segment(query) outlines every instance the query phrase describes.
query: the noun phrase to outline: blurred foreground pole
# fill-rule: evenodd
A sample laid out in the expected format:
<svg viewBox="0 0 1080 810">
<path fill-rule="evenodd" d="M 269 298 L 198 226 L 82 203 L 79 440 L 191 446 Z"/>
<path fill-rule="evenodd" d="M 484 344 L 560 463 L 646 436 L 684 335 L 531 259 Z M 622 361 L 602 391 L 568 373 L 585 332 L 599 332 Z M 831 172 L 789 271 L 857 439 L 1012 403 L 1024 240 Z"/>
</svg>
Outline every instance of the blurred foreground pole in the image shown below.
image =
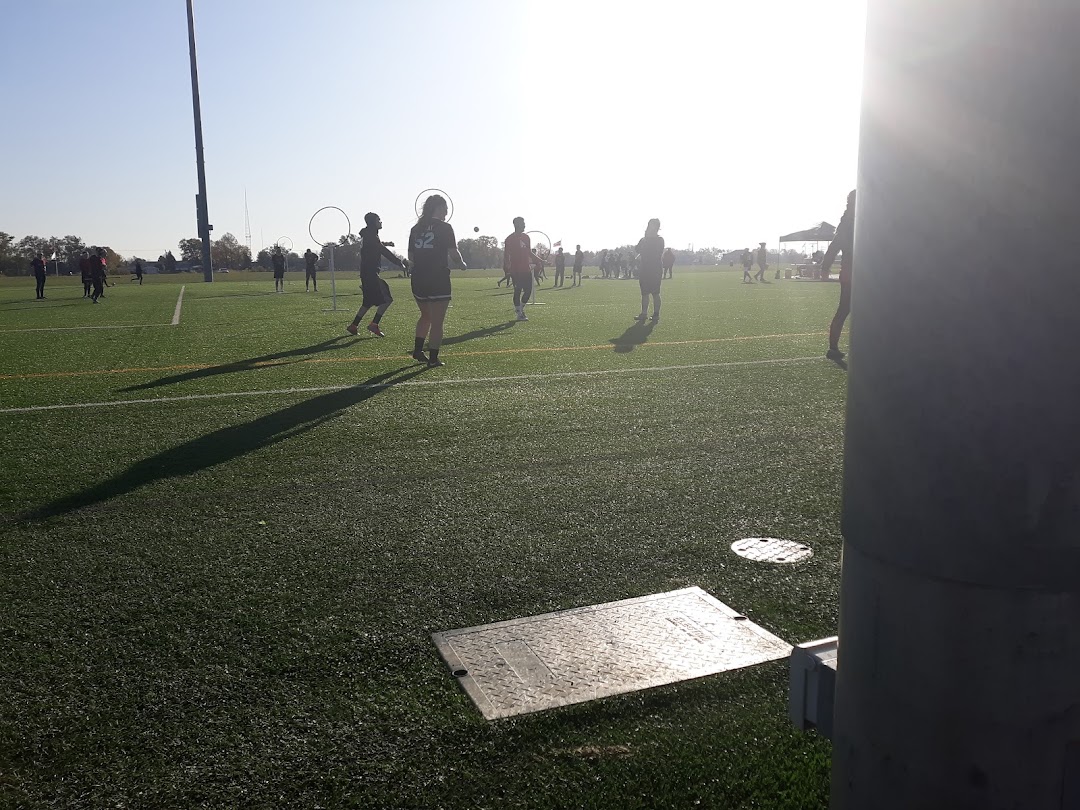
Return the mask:
<svg viewBox="0 0 1080 810">
<path fill-rule="evenodd" d="M 1080 4 L 1072 0 L 869 0 L 859 174 L 843 518 L 844 548 L 831 804 L 834 810 L 1080 808 L 1080 45 Z"/>
</svg>

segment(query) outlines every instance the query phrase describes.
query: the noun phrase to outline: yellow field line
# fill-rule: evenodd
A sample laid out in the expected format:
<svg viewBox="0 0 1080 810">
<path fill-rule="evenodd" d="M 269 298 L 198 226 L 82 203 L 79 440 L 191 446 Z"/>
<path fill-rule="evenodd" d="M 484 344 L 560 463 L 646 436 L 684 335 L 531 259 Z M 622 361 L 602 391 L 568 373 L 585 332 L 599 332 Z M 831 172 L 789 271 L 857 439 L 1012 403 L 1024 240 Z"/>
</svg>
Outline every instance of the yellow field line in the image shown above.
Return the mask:
<svg viewBox="0 0 1080 810">
<path fill-rule="evenodd" d="M 0 375 L 0 380 L 76 377 L 81 376 L 103 376 L 113 374 L 149 373 L 183 371 L 193 371 L 235 365 L 241 368 L 256 368 L 294 363 L 351 363 L 395 359 L 395 355 L 337 358 L 312 358 L 282 362 L 281 358 L 246 364 L 241 361 L 231 364 L 183 364 L 161 367 L 145 367 L 80 371 L 43 372 L 37 373 Z M 662 341 L 634 344 L 636 348 L 685 345 L 697 345 L 781 338 L 810 337 L 820 336 L 820 332 L 806 333 L 791 333 L 673 341 Z M 612 350 L 617 344 L 610 343 L 578 346 L 534 347 L 525 348 L 452 352 L 453 357 L 496 355 L 561 351 Z"/>
</svg>

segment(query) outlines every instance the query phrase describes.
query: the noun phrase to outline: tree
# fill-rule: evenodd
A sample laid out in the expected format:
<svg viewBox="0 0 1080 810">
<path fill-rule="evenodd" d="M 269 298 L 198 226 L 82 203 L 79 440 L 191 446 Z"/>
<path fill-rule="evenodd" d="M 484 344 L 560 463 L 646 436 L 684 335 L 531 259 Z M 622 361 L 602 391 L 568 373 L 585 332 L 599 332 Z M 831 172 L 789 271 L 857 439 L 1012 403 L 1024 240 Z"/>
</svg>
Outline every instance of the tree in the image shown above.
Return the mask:
<svg viewBox="0 0 1080 810">
<path fill-rule="evenodd" d="M 489 236 L 481 236 L 479 237 L 459 240 L 458 245 L 466 264 L 471 268 L 485 269 L 502 267 L 502 254 L 497 238 Z"/>
<path fill-rule="evenodd" d="M 181 260 L 187 262 L 196 262 L 201 264 L 202 258 L 202 243 L 200 238 L 187 238 L 180 240 L 178 247 L 181 253 Z"/>
<path fill-rule="evenodd" d="M 15 250 L 13 236 L 4 232 L 0 232 L 0 274 L 5 275 L 16 275 L 19 271 L 19 264 L 18 257 Z"/>
<path fill-rule="evenodd" d="M 251 261 L 250 251 L 246 246 L 242 246 L 234 235 L 226 232 L 222 237 L 211 243 L 211 255 L 213 266 L 219 268 L 243 269 L 250 265 Z"/>
</svg>

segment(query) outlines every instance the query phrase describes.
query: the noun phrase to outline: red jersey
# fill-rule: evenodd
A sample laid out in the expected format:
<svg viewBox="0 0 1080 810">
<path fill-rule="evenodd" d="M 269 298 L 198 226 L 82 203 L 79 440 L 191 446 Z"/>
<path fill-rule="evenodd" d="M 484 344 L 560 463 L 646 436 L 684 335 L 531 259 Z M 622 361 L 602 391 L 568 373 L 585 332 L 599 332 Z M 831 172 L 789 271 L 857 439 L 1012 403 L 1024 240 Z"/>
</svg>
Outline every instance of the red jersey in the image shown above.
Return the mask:
<svg viewBox="0 0 1080 810">
<path fill-rule="evenodd" d="M 531 252 L 531 240 L 528 234 L 515 232 L 506 238 L 504 245 L 504 270 L 508 270 L 512 274 L 528 275 L 532 272 L 531 267 L 535 257 Z"/>
</svg>

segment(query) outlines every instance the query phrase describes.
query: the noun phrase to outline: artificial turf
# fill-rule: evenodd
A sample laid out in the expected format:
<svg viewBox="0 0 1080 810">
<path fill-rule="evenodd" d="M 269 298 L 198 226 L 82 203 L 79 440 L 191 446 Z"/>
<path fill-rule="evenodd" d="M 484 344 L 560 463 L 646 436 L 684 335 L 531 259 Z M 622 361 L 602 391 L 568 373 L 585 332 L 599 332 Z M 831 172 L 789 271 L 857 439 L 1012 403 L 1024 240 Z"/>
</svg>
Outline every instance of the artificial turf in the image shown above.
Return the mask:
<svg viewBox="0 0 1080 810">
<path fill-rule="evenodd" d="M 96 307 L 84 300 L 77 279 L 49 279 L 44 302 L 33 301 L 32 279 L 0 280 L 0 447 L 3 451 L 0 559 L 0 805 L 20 807 L 709 807 L 815 808 L 828 804 L 828 744 L 787 722 L 785 661 L 506 721 L 484 721 L 439 659 L 429 633 L 698 585 L 791 643 L 829 635 L 836 629 L 844 372 L 823 359 L 824 331 L 839 292 L 835 285 L 787 281 L 743 286 L 734 271 L 682 272 L 677 267 L 655 329 L 632 324 L 639 302 L 636 282 L 586 279 L 580 289 L 542 287 L 527 323 L 512 323 L 511 297 L 482 274 L 456 275 L 441 369 L 425 370 L 408 360 L 416 314 L 405 279 L 389 279 L 397 301 L 382 322 L 387 338 L 343 333 L 359 301 L 354 274 L 339 274 L 336 313 L 324 277 L 318 294 L 304 294 L 301 275 L 291 274 L 286 295 L 274 295 L 269 275 L 237 275 L 206 285 L 197 277 L 150 277 L 141 288 L 121 278 Z M 747 535 L 807 541 L 816 554 L 797 566 L 775 566 L 742 560 L 728 546 Z M 123 401 L 136 403 L 26 411 L 12 409 Z M 180 325 L 170 325 L 181 283 L 186 285 Z"/>
</svg>

